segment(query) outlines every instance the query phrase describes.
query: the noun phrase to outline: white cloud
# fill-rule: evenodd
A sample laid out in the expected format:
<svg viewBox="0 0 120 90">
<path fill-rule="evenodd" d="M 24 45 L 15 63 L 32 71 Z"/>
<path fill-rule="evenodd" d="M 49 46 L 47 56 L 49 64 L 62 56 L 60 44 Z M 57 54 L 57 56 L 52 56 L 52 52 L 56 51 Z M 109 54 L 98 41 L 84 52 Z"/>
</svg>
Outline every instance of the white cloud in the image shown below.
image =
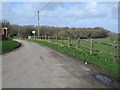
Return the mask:
<svg viewBox="0 0 120 90">
<path fill-rule="evenodd" d="M 90 2 L 84 3 L 86 2 L 74 3 L 62 3 L 56 2 L 48 3 L 27 3 L 27 2 L 16 6 L 15 8 L 14 6 L 12 7 L 11 8 L 10 3 L 4 3 L 3 6 L 3 19 L 7 19 L 8 20 L 12 23 L 17 24 L 22 24 L 20 25 L 27 24 L 27 25 L 32 24 L 37 25 L 37 11 L 40 10 L 40 24 L 42 25 L 57 26 L 61 26 L 78 27 L 91 27 L 100 26 L 113 31 L 116 32 L 117 32 L 117 12 L 117 3 L 101 3 L 96 2 L 92 1 L 94 2 Z M 42 11 L 41 9 L 42 7 Z"/>
</svg>

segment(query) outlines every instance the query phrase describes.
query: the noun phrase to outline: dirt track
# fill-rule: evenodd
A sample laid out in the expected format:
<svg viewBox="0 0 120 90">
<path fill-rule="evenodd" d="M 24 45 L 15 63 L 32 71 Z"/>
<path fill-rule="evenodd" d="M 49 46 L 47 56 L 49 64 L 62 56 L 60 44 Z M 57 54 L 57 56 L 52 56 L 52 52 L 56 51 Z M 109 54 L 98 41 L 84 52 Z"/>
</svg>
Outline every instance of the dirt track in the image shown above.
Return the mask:
<svg viewBox="0 0 120 90">
<path fill-rule="evenodd" d="M 102 84 L 92 77 L 93 73 L 92 69 L 85 65 L 69 57 L 59 53 L 44 46 L 34 43 L 22 40 L 16 40 L 22 43 L 22 46 L 18 49 L 7 54 L 3 55 L 2 64 L 2 76 L 3 74 L 2 87 L 5 88 L 105 88 L 106 86 Z"/>
</svg>

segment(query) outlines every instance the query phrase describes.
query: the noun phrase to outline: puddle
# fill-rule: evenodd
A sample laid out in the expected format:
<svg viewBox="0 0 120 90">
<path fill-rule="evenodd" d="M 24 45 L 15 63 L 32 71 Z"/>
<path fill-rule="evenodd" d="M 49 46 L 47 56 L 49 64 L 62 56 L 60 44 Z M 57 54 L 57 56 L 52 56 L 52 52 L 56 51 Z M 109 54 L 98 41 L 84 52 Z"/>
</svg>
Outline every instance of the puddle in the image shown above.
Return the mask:
<svg viewBox="0 0 120 90">
<path fill-rule="evenodd" d="M 97 80 L 98 80 L 105 85 L 110 86 L 112 84 L 112 80 L 105 76 L 98 74 L 95 75 L 95 76 Z"/>
<path fill-rule="evenodd" d="M 81 68 L 87 71 L 89 71 L 91 70 L 85 67 L 86 66 L 81 66 Z"/>
</svg>

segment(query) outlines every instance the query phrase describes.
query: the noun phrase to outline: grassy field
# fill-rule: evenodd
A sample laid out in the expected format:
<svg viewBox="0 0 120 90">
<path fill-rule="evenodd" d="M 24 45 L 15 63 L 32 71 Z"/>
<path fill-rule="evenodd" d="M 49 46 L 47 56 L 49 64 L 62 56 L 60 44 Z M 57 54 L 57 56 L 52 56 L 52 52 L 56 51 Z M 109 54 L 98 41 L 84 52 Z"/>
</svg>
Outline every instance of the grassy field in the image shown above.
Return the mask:
<svg viewBox="0 0 120 90">
<path fill-rule="evenodd" d="M 0 41 L 0 54 L 4 54 L 9 52 L 13 50 L 21 45 L 19 42 L 11 40 L 3 40 L 5 41 Z"/>
<path fill-rule="evenodd" d="M 93 47 L 96 49 L 98 49 L 110 52 L 112 53 L 113 47 L 111 46 L 104 45 L 102 44 L 94 43 Z M 112 43 L 113 45 L 113 41 L 112 41 L 107 38 L 102 38 L 100 39 L 94 39 L 94 41 L 108 43 Z M 89 42 L 81 41 L 80 40 L 80 45 L 83 46 L 85 46 L 90 47 L 90 43 Z M 71 43 L 76 44 L 77 44 L 77 41 L 75 40 L 71 40 Z M 68 40 L 63 40 L 64 43 L 68 43 Z M 89 40 L 90 41 L 92 39 L 82 39 L 85 40 Z M 117 41 L 116 46 L 118 43 Z M 62 40 L 57 40 L 60 41 Z M 117 48 L 116 51 L 118 50 Z M 116 54 L 118 53 L 117 51 Z M 82 49 L 83 49 L 83 48 L 82 47 Z"/>
<path fill-rule="evenodd" d="M 102 44 L 94 43 L 93 46 L 94 49 L 98 49 L 103 50 L 108 52 L 113 53 L 113 46 L 104 45 Z M 113 41 L 112 41 L 107 38 L 101 38 L 99 39 L 94 39 L 94 41 L 108 43 L 112 43 L 113 45 Z M 85 46 L 90 47 L 90 43 L 89 42 L 81 41 L 80 40 L 80 45 L 83 46 Z M 112 59 L 112 56 L 108 54 L 103 53 L 102 55 L 101 53 L 100 56 L 103 56 L 107 59 Z M 115 54 L 118 55 L 120 51 L 119 52 L 120 47 L 118 48 L 117 46 Z M 80 47 L 80 49 L 85 50 L 87 52 L 89 52 L 91 50 Z M 77 41 L 75 40 L 71 40 L 71 43 L 76 44 L 77 44 Z M 64 43 L 68 43 L 68 40 L 63 40 Z M 119 42 L 120 44 L 120 42 L 116 41 L 116 45 L 118 45 Z M 96 51 L 92 52 L 97 54 L 98 52 L 99 51 Z M 92 39 L 86 39 L 90 41 Z M 62 40 L 57 40 L 60 41 Z M 98 55 L 99 55 L 99 54 L 98 54 Z"/>
<path fill-rule="evenodd" d="M 93 66 L 98 68 L 102 70 L 107 73 L 111 74 L 115 76 L 120 76 L 120 72 L 118 70 L 119 67 L 118 66 L 119 62 L 120 64 L 120 59 L 116 58 L 116 63 L 113 63 L 112 60 L 112 56 L 109 55 L 104 53 L 98 52 L 94 52 L 94 54 L 90 54 L 89 50 L 81 48 L 79 49 L 81 50 L 78 50 L 73 47 L 71 47 L 67 45 L 61 44 L 56 42 L 52 42 L 47 40 L 48 41 L 40 40 L 28 40 L 30 41 L 42 44 L 51 48 L 64 54 L 75 57 L 85 62 L 89 62 L 87 63 L 93 65 Z M 66 39 L 65 41 L 67 42 Z M 88 45 L 87 43 L 86 45 Z"/>
</svg>

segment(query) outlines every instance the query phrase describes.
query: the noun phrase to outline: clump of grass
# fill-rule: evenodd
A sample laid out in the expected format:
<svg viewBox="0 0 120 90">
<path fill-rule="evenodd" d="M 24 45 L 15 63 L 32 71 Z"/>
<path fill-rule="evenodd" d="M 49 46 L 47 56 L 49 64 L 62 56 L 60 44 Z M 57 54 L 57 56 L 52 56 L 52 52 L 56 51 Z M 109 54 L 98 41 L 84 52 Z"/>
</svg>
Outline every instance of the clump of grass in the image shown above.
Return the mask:
<svg viewBox="0 0 120 90">
<path fill-rule="evenodd" d="M 65 46 L 61 46 L 58 44 L 57 44 L 50 42 L 35 40 L 29 40 L 27 41 L 31 41 L 33 42 L 42 44 L 55 50 L 67 55 L 75 57 L 86 62 L 88 62 L 88 64 L 91 64 L 95 66 L 100 69 L 104 70 L 104 72 L 106 72 L 115 76 L 120 76 L 120 72 L 118 72 L 118 63 L 120 62 L 113 63 L 111 59 L 110 58 L 108 59 L 105 58 L 103 53 L 97 52 L 99 53 L 90 54 L 90 52 L 88 52 L 88 51 L 84 49 L 82 50 L 83 49 L 78 50 L 73 47 L 70 47 L 66 45 Z"/>
<path fill-rule="evenodd" d="M 13 50 L 21 45 L 19 42 L 11 40 L 3 40 L 5 41 L 0 41 L 0 45 L 1 43 L 0 48 L 0 54 L 4 54 L 9 52 Z"/>
</svg>

